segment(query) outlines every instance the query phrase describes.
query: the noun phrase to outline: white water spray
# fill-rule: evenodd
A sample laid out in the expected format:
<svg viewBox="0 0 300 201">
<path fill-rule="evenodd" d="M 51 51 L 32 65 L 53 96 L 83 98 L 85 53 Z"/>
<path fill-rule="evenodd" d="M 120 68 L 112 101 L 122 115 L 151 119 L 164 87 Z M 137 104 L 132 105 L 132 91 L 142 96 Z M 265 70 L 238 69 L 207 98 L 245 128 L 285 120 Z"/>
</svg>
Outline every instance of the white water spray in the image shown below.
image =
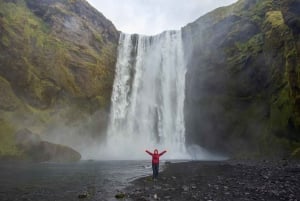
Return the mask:
<svg viewBox="0 0 300 201">
<path fill-rule="evenodd" d="M 168 149 L 168 158 L 188 158 L 185 145 L 184 107 L 185 91 L 185 82 L 186 66 L 184 60 L 181 31 L 168 31 L 156 36 L 143 36 L 137 35 L 121 34 L 119 42 L 118 57 L 116 67 L 115 81 L 113 88 L 111 114 L 107 137 L 107 149 L 109 152 L 109 157 L 115 159 L 138 159 L 145 158 L 144 150 L 158 148 L 159 150 Z"/>
</svg>

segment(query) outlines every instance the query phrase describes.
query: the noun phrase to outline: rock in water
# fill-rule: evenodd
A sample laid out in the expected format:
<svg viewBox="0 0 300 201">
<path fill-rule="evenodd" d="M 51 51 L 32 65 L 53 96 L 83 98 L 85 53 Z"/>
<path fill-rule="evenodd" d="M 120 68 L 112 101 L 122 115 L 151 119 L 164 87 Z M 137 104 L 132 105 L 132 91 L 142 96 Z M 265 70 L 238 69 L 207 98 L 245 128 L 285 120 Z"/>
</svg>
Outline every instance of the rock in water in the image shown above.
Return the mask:
<svg viewBox="0 0 300 201">
<path fill-rule="evenodd" d="M 125 198 L 126 194 L 124 193 L 119 193 L 115 195 L 116 200 L 117 199 L 121 199 Z"/>
<path fill-rule="evenodd" d="M 32 133 L 29 129 L 24 129 L 18 131 L 15 136 L 16 136 L 16 142 L 18 146 L 23 152 L 26 159 L 31 160 L 37 162 L 43 162 L 47 161 L 56 162 L 73 162 L 77 161 L 81 159 L 81 157 L 80 153 L 69 147 L 62 145 L 52 143 L 45 141 L 41 141 L 40 135 Z"/>
<path fill-rule="evenodd" d="M 47 161 L 56 162 L 75 162 L 80 160 L 81 158 L 81 157 L 80 153 L 69 147 L 63 145 L 55 144 L 45 141 L 41 141 L 40 146 L 39 144 L 38 149 L 40 149 L 46 158 L 44 159 L 50 159 Z"/>
<path fill-rule="evenodd" d="M 89 193 L 88 192 L 84 192 L 84 193 L 78 195 L 78 198 L 82 199 L 87 198 L 89 197 Z"/>
</svg>

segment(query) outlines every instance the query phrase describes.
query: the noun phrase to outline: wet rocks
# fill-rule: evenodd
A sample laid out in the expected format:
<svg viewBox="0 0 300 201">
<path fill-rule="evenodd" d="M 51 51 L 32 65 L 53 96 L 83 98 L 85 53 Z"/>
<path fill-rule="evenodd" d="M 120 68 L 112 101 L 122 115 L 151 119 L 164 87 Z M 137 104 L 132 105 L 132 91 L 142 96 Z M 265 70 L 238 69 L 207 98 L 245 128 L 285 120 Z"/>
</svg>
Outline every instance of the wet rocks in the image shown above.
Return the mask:
<svg viewBox="0 0 300 201">
<path fill-rule="evenodd" d="M 88 198 L 89 197 L 89 193 L 88 192 L 84 192 L 78 195 L 79 200 L 80 199 Z"/>
<path fill-rule="evenodd" d="M 245 201 L 264 200 L 282 201 L 280 200 L 300 200 L 300 193 L 298 189 L 300 189 L 300 172 L 297 171 L 298 163 L 290 163 L 286 166 L 282 166 L 282 162 L 269 163 L 251 162 L 248 161 L 237 164 L 231 161 L 225 162 L 191 162 L 175 164 L 170 164 L 160 176 L 165 179 L 160 179 L 156 182 L 148 181 L 144 178 L 133 182 L 133 187 L 126 189 L 132 200 L 140 200 L 142 197 L 145 200 L 155 200 L 152 195 L 156 194 L 159 200 L 172 200 L 176 201 L 187 200 L 224 201 L 241 200 Z M 131 188 L 140 189 L 138 192 Z M 172 178 L 176 176 L 176 180 Z"/>
<path fill-rule="evenodd" d="M 122 199 L 126 197 L 126 194 L 121 192 L 119 194 L 118 192 L 115 196 L 116 199 Z"/>
</svg>

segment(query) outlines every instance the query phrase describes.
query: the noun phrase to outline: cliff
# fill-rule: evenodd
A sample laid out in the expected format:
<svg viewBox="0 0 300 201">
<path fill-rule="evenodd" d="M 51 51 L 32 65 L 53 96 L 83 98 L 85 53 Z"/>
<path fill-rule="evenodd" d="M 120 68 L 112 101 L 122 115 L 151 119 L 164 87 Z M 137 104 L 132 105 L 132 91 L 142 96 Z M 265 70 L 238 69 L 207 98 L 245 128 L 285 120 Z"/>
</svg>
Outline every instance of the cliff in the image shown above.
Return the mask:
<svg viewBox="0 0 300 201">
<path fill-rule="evenodd" d="M 0 102 L 0 118 L 4 131 L 8 126 L 15 132 L 20 129 L 27 128 L 44 136 L 50 128 L 59 123 L 74 126 L 90 117 L 97 111 L 103 111 L 97 114 L 98 122 L 97 132 L 92 135 L 99 135 L 105 130 L 107 117 L 106 112 L 108 111 L 114 76 L 114 70 L 119 33 L 111 22 L 92 7 L 84 0 L 2 0 L 0 4 L 0 89 L 1 93 Z M 13 131 L 2 134 L 9 138 L 13 138 Z M 91 135 L 87 132 L 82 135 Z M 2 140 L 0 140 L 0 146 L 2 146 Z"/>
<path fill-rule="evenodd" d="M 264 1 L 254 0 L 241 0 L 230 6 L 217 9 L 183 28 L 184 41 L 188 67 L 186 78 L 186 97 L 185 112 L 188 143 L 197 143 L 206 148 L 233 156 L 242 157 L 274 156 L 278 157 L 288 156 L 300 146 L 300 93 L 299 89 L 300 57 L 300 0 L 268 0 Z"/>
</svg>

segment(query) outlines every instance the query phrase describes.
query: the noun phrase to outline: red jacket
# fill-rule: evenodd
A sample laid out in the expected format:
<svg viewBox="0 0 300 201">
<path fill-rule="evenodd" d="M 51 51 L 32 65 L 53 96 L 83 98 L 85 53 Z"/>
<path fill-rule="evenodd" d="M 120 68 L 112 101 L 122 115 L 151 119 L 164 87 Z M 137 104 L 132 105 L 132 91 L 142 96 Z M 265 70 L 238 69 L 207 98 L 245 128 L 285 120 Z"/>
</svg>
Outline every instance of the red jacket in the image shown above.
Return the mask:
<svg viewBox="0 0 300 201">
<path fill-rule="evenodd" d="M 163 155 L 163 154 L 167 152 L 166 150 L 160 153 L 156 152 L 152 153 L 150 151 L 146 150 L 147 153 L 152 156 L 152 163 L 155 164 L 159 164 L 159 157 Z"/>
</svg>

